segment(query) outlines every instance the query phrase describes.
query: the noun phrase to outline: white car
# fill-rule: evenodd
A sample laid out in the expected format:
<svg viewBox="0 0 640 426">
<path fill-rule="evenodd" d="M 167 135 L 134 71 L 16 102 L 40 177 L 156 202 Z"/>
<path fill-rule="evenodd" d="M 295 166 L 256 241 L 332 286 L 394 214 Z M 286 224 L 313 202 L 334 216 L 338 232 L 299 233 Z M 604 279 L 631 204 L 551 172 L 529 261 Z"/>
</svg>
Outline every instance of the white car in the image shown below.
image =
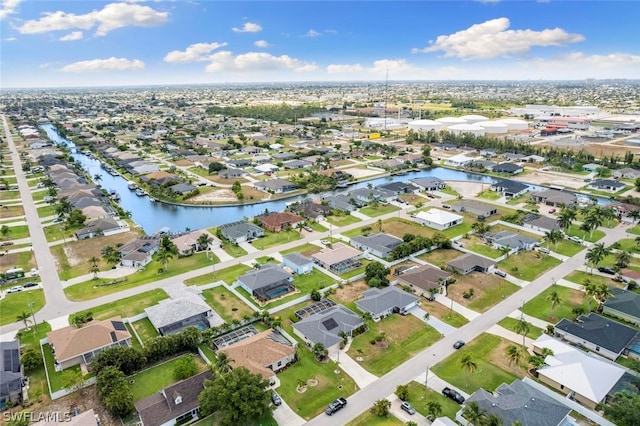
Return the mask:
<svg viewBox="0 0 640 426">
<path fill-rule="evenodd" d="M 23 288 L 22 286 L 14 286 L 7 290 L 7 293 L 15 293 L 20 292 L 24 289 Z"/>
<path fill-rule="evenodd" d="M 321 240 L 321 242 L 320 240 L 321 244 L 325 245 L 325 246 L 330 244 L 330 241 L 326 240 Z"/>
</svg>

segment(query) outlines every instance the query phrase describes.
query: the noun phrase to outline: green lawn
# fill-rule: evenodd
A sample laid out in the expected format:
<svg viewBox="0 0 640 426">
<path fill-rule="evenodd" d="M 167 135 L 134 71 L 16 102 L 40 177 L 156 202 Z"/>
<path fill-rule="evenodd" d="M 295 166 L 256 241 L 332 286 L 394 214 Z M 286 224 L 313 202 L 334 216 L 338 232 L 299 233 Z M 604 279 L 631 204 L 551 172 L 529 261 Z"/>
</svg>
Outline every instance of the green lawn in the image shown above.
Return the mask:
<svg viewBox="0 0 640 426">
<path fill-rule="evenodd" d="M 513 255 L 511 255 L 502 261 L 498 262 L 497 266 L 517 278 L 528 281 L 532 281 L 539 276 L 562 263 L 561 261 L 557 259 L 539 252 L 529 251 L 521 251 Z"/>
<path fill-rule="evenodd" d="M 20 192 L 18 191 L 0 191 L 0 201 L 13 200 L 20 200 Z"/>
<path fill-rule="evenodd" d="M 497 323 L 499 325 L 506 329 L 519 334 L 517 331 L 517 327 L 520 320 L 511 317 L 507 317 Z M 531 339 L 536 339 L 543 334 L 543 330 L 529 323 L 529 332 L 527 332 L 526 336 Z"/>
<path fill-rule="evenodd" d="M 472 227 L 472 223 L 469 221 L 464 221 L 460 224 L 439 232 L 445 235 L 446 237 L 451 238 L 461 235 L 471 231 Z"/>
<path fill-rule="evenodd" d="M 637 254 L 640 253 L 640 247 L 636 243 L 634 239 L 622 239 L 617 242 L 620 244 L 620 250 L 626 251 Z"/>
<path fill-rule="evenodd" d="M 191 356 L 195 358 L 199 373 L 206 369 L 204 362 L 198 356 L 191 354 L 187 354 L 162 363 L 128 377 L 128 381 L 133 379 L 134 383 L 130 385 L 134 401 L 138 401 L 155 393 L 176 382 L 174 371 L 180 359 Z"/>
<path fill-rule="evenodd" d="M 353 359 L 360 357 L 365 358 L 360 363 L 366 370 L 378 376 L 382 376 L 407 360 L 420 351 L 436 342 L 441 338 L 441 334 L 414 316 L 392 315 L 378 322 L 368 322 L 369 330 L 354 339 L 348 352 Z M 381 333 L 386 333 L 388 348 L 381 348 L 371 345 L 370 341 Z"/>
<path fill-rule="evenodd" d="M 55 215 L 55 206 L 51 205 L 47 205 L 37 208 L 37 212 L 39 217 L 41 218 Z"/>
<path fill-rule="evenodd" d="M 143 312 L 145 308 L 149 307 L 156 304 L 160 301 L 168 298 L 167 293 L 161 289 L 154 289 L 137 295 L 121 299 L 117 301 L 101 305 L 78 313 L 92 312 L 94 319 L 105 320 L 117 316 L 125 318 L 137 315 Z"/>
<path fill-rule="evenodd" d="M 365 272 L 366 266 L 371 262 L 368 260 L 364 259 L 360 259 L 361 266 L 338 275 L 344 279 L 349 279 Z"/>
<path fill-rule="evenodd" d="M 382 417 L 372 413 L 370 410 L 367 410 L 361 414 L 357 417 L 348 423 L 347 422 L 347 426 L 402 426 L 406 424 L 401 421 L 390 413 L 387 417 Z"/>
<path fill-rule="evenodd" d="M 367 216 L 371 217 L 375 217 L 390 213 L 396 211 L 400 210 L 400 208 L 391 204 L 380 204 L 376 205 L 371 205 L 360 208 L 359 212 Z"/>
<path fill-rule="evenodd" d="M 547 321 L 554 323 L 558 320 L 564 318 L 572 319 L 576 317 L 572 312 L 572 309 L 578 306 L 582 306 L 587 307 L 587 303 L 584 299 L 584 293 L 580 291 L 558 285 L 553 285 L 543 292 L 525 304 L 524 308 L 524 312 L 528 315 Z M 560 303 L 556 305 L 552 313 L 552 304 L 547 298 L 553 291 L 557 292 L 560 298 Z"/>
<path fill-rule="evenodd" d="M 4 206 L 0 211 L 1 213 L 0 218 L 5 219 L 12 218 L 14 218 L 19 219 L 16 217 L 20 216 L 21 217 L 25 215 L 24 210 L 22 205 L 15 205 L 13 206 Z"/>
<path fill-rule="evenodd" d="M 29 302 L 33 302 L 33 313 L 36 314 L 36 320 L 38 320 L 37 312 L 45 306 L 45 299 L 43 289 L 37 289 L 35 290 L 31 290 L 8 294 L 4 298 L 0 300 L 0 325 L 6 325 L 17 321 L 17 316 L 24 312 L 29 313 L 31 312 L 29 305 L 28 307 Z"/>
<path fill-rule="evenodd" d="M 503 195 L 495 191 L 487 190 L 483 192 L 482 192 L 476 196 L 477 198 L 495 201 L 503 197 L 501 196 Z"/>
<path fill-rule="evenodd" d="M 462 348 L 435 366 L 431 369 L 437 376 L 470 394 L 481 388 L 483 388 L 491 392 L 495 390 L 500 384 L 513 382 L 516 378 L 514 374 L 499 367 L 495 363 L 491 353 L 502 344 L 502 338 L 487 334 L 483 334 L 468 343 Z M 470 354 L 477 367 L 475 372 L 469 373 L 461 367 L 461 359 L 466 354 Z M 497 354 L 503 357 L 505 354 Z"/>
<path fill-rule="evenodd" d="M 626 231 L 628 232 L 636 235 L 640 235 L 640 224 L 636 224 L 638 225 L 635 225 L 631 228 Z"/>
<path fill-rule="evenodd" d="M 594 274 L 592 275 L 587 272 L 581 271 L 574 271 L 563 278 L 567 280 L 579 284 L 584 284 L 587 279 L 592 283 L 598 285 L 602 284 L 609 285 L 613 285 L 613 281 L 610 277 Z"/>
<path fill-rule="evenodd" d="M 299 415 L 308 420 L 323 412 L 327 405 L 338 397 L 348 397 L 358 389 L 352 378 L 341 370 L 339 374 L 335 374 L 336 364 L 331 361 L 324 363 L 317 362 L 310 350 L 301 345 L 299 351 L 299 360 L 277 375 L 281 383 L 278 392 L 291 408 Z M 318 386 L 307 386 L 306 391 L 300 394 L 296 389 L 300 380 L 306 381 L 313 378 L 318 381 Z"/>
<path fill-rule="evenodd" d="M 292 253 L 299 253 L 305 256 L 310 257 L 314 254 L 320 252 L 321 248 L 313 244 L 308 243 L 286 250 L 280 252 L 281 255 L 284 255 Z"/>
<path fill-rule="evenodd" d="M 142 285 L 161 279 L 169 278 L 187 272 L 207 266 L 211 267 L 211 261 L 207 258 L 206 253 L 198 253 L 191 256 L 168 261 L 166 272 L 158 273 L 162 266 L 160 263 L 154 260 L 146 266 L 144 270 L 135 273 L 127 277 L 127 281 L 115 285 L 95 287 L 98 284 L 112 281 L 104 279 L 91 280 L 65 288 L 65 293 L 70 300 L 75 301 L 79 301 L 88 300 Z"/>
<path fill-rule="evenodd" d="M 298 240 L 301 238 L 299 231 L 295 230 L 284 230 L 286 231 L 276 232 L 265 231 L 265 236 L 251 241 L 251 243 L 256 249 L 263 250 L 275 246 Z"/>
<path fill-rule="evenodd" d="M 511 283 L 504 280 L 500 280 L 497 286 L 490 291 L 483 292 L 478 296 L 473 298 L 467 305 L 468 308 L 478 312 L 484 312 L 520 289 L 517 285 Z"/>
<path fill-rule="evenodd" d="M 544 247 L 549 247 L 553 251 L 560 254 L 571 257 L 585 249 L 586 248 L 582 245 L 566 239 L 564 239 L 556 244 L 551 244 L 549 245 L 545 244 Z"/>
<path fill-rule="evenodd" d="M 147 317 L 142 319 L 131 323 L 141 340 L 143 344 L 152 339 L 158 336 L 158 334 L 155 328 Z"/>
<path fill-rule="evenodd" d="M 570 228 L 566 234 L 571 236 L 575 236 L 589 242 L 595 242 L 601 239 L 605 236 L 604 232 L 598 229 L 593 230 L 593 233 L 587 232 L 580 230 L 578 225 L 572 224 Z"/>
<path fill-rule="evenodd" d="M 226 253 L 235 258 L 243 256 L 247 254 L 246 250 L 243 248 L 228 241 L 223 241 L 221 247 Z"/>
<path fill-rule="evenodd" d="M 230 285 L 234 283 L 238 277 L 244 274 L 251 269 L 249 266 L 243 264 L 239 264 L 220 270 L 216 270 L 214 274 L 208 273 L 183 281 L 188 285 L 202 285 L 207 284 L 221 280 Z"/>
<path fill-rule="evenodd" d="M 46 338 L 47 333 L 51 330 L 51 326 L 47 323 L 39 323 L 36 330 L 33 326 L 30 330 L 23 329 L 18 332 L 16 336 L 20 343 L 23 353 L 30 349 L 35 351 L 41 354 L 40 339 Z M 29 387 L 29 398 L 32 400 L 44 400 L 48 399 L 49 393 L 44 363 L 42 363 L 40 367 L 33 371 L 27 374 L 30 380 Z"/>
<path fill-rule="evenodd" d="M 64 388 L 62 378 L 64 373 L 55 371 L 55 359 L 50 345 L 45 343 L 42 347 L 45 363 L 49 378 L 50 392 L 55 392 Z M 72 371 L 80 371 L 80 365 L 75 365 L 77 366 L 70 367 L 64 370 L 65 371 L 69 370 Z"/>
<path fill-rule="evenodd" d="M 28 225 L 21 225 L 13 226 L 9 223 L 10 224 L 6 224 L 9 228 L 10 232 L 5 236 L 0 236 L 0 240 L 4 241 L 7 240 L 15 240 L 29 237 Z"/>
<path fill-rule="evenodd" d="M 334 226 L 338 227 L 342 227 L 351 224 L 360 222 L 360 219 L 356 217 L 349 214 L 343 215 L 332 215 L 327 217 L 327 221 Z"/>
<path fill-rule="evenodd" d="M 446 187 L 439 190 L 439 192 L 441 192 L 445 194 L 451 195 L 456 197 L 460 195 L 457 191 L 452 188 L 448 186 L 446 186 Z"/>
<path fill-rule="evenodd" d="M 43 228 L 47 242 L 51 242 L 60 241 L 65 241 L 70 242 L 75 236 L 75 232 L 76 228 L 65 229 L 65 225 L 63 222 L 59 224 L 52 224 Z"/>
<path fill-rule="evenodd" d="M 436 401 L 442 406 L 442 412 L 441 416 L 447 417 L 453 420 L 456 414 L 460 409 L 460 405 L 440 393 L 430 389 L 428 389 L 425 395 L 425 385 L 412 381 L 408 383 L 409 391 L 409 396 L 408 401 L 420 415 L 426 416 L 428 413 L 426 406 L 427 401 Z"/>
<path fill-rule="evenodd" d="M 226 322 L 230 322 L 235 319 L 242 320 L 246 315 L 251 316 L 255 312 L 249 307 L 234 294 L 223 286 L 218 286 L 213 288 L 205 290 L 202 293 L 208 305 L 212 307 Z"/>
<path fill-rule="evenodd" d="M 308 220 L 305 224 L 314 230 L 320 232 L 326 232 L 328 229 L 322 225 L 313 220 Z"/>
<path fill-rule="evenodd" d="M 501 251 L 498 250 L 489 245 L 480 242 L 477 238 L 473 240 L 468 240 L 462 239 L 460 241 L 466 249 L 470 250 L 476 253 L 495 259 L 502 255 Z M 467 241 L 473 241 L 470 245 Z"/>
</svg>

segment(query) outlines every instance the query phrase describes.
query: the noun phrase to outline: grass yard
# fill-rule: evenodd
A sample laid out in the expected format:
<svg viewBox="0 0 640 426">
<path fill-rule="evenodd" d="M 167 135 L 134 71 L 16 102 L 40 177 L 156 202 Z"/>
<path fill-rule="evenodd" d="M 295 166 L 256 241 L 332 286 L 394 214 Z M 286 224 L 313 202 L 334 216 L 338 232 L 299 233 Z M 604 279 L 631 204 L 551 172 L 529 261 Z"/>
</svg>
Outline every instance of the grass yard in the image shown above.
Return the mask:
<svg viewBox="0 0 640 426">
<path fill-rule="evenodd" d="M 425 299 L 420 299 L 420 306 L 424 311 L 450 325 L 457 328 L 464 326 L 469 322 L 465 317 L 440 303 L 436 301 L 429 301 Z"/>
<path fill-rule="evenodd" d="M 39 340 L 47 337 L 47 333 L 51 330 L 51 326 L 47 323 L 38 323 L 36 332 L 35 328 L 18 330 L 16 337 L 19 341 L 22 348 L 23 353 L 29 350 L 33 350 L 39 353 L 41 352 Z M 37 369 L 28 373 L 29 381 L 29 399 L 33 401 L 41 401 L 45 403 L 49 398 L 49 390 L 47 382 L 44 362 Z"/>
<path fill-rule="evenodd" d="M 20 192 L 18 191 L 0 191 L 0 201 L 15 200 L 20 200 Z"/>
<path fill-rule="evenodd" d="M 574 224 L 573 223 L 566 234 L 571 236 L 575 236 L 589 242 L 596 242 L 604 237 L 605 233 L 599 229 L 595 229 L 592 233 L 580 230 L 578 225 Z"/>
<path fill-rule="evenodd" d="M 155 328 L 147 317 L 142 319 L 134 322 L 130 324 L 135 330 L 143 344 L 152 339 L 158 336 L 158 334 Z"/>
<path fill-rule="evenodd" d="M 155 289 L 130 297 L 121 299 L 117 301 L 101 305 L 78 313 L 92 312 L 95 319 L 104 320 L 117 316 L 125 318 L 137 315 L 143 312 L 145 308 L 149 307 L 156 304 L 160 301 L 168 298 L 167 293 L 161 289 Z"/>
<path fill-rule="evenodd" d="M 425 231 L 429 231 L 431 230 L 416 223 L 405 219 L 399 218 L 395 218 L 386 219 L 383 223 L 383 232 L 393 235 L 401 239 L 407 233 L 415 235 L 421 235 L 432 237 L 433 235 L 429 232 L 428 235 L 425 235 Z M 375 228 L 376 233 L 377 231 L 377 227 L 372 227 Z"/>
<path fill-rule="evenodd" d="M 637 235 L 640 235 L 640 224 L 637 224 L 627 230 L 627 232 Z"/>
<path fill-rule="evenodd" d="M 406 203 L 418 207 L 423 205 L 428 202 L 430 201 L 424 197 L 418 195 L 412 194 L 401 194 L 397 197 Z"/>
<path fill-rule="evenodd" d="M 0 325 L 6 325 L 17 321 L 17 316 L 25 312 L 30 313 L 29 302 L 33 302 L 33 313 L 36 314 L 44 307 L 45 303 L 44 293 L 42 289 L 35 289 L 16 293 L 8 294 L 4 298 L 0 300 Z"/>
<path fill-rule="evenodd" d="M 598 285 L 604 284 L 610 286 L 618 284 L 609 277 L 595 274 L 592 275 L 587 272 L 581 271 L 574 271 L 563 278 L 569 281 L 582 285 L 584 284 L 587 279 L 592 283 Z"/>
<path fill-rule="evenodd" d="M 506 329 L 518 334 L 517 329 L 518 323 L 519 325 L 519 320 L 511 317 L 507 317 L 497 323 L 499 325 Z M 536 339 L 542 335 L 544 330 L 531 324 L 529 324 L 529 330 L 525 336 L 531 339 Z"/>
<path fill-rule="evenodd" d="M 305 223 L 305 224 L 315 231 L 320 232 L 324 232 L 328 231 L 328 229 L 314 220 L 307 220 Z"/>
<path fill-rule="evenodd" d="M 201 291 L 208 305 L 212 307 L 226 322 L 230 322 L 236 319 L 241 320 L 246 316 L 252 316 L 254 311 L 229 290 L 222 286 L 218 286 L 213 288 Z"/>
<path fill-rule="evenodd" d="M 78 228 L 73 228 L 65 229 L 65 224 L 52 224 L 43 228 L 47 242 L 64 241 L 66 240 L 66 244 L 72 242 L 75 238 L 75 230 Z M 106 237 L 100 237 L 103 238 L 108 238 Z"/>
<path fill-rule="evenodd" d="M 49 378 L 50 390 L 52 393 L 60 390 L 64 388 L 63 383 L 63 372 L 59 372 L 55 371 L 55 358 L 51 347 L 48 343 L 42 346 L 42 350 L 44 354 L 44 359 Z M 69 370 L 72 371 L 80 371 L 80 365 L 75 365 L 77 366 L 70 367 L 64 370 L 65 371 Z"/>
<path fill-rule="evenodd" d="M 457 281 L 453 284 L 448 286 L 448 294 L 450 298 L 474 311 L 480 312 L 484 312 L 499 303 L 507 297 L 517 291 L 519 287 L 493 274 L 486 274 L 478 272 L 474 272 L 464 276 L 454 276 Z M 463 297 L 463 293 L 473 289 L 474 296 L 468 300 Z"/>
<path fill-rule="evenodd" d="M 439 232 L 446 236 L 446 237 L 450 239 L 454 237 L 462 235 L 471 231 L 472 229 L 472 222 L 468 221 L 463 221 L 463 223 L 456 225 L 452 227 Z"/>
<path fill-rule="evenodd" d="M 223 241 L 221 245 L 221 247 L 226 253 L 235 258 L 243 256 L 247 254 L 246 250 L 243 248 L 228 241 Z"/>
<path fill-rule="evenodd" d="M 367 410 L 361 414 L 357 417 L 348 423 L 347 422 L 347 426 L 402 426 L 406 424 L 401 421 L 390 413 L 387 417 L 382 417 L 372 413 L 370 410 Z"/>
<path fill-rule="evenodd" d="M 338 227 L 342 227 L 348 225 L 360 222 L 361 220 L 358 218 L 349 214 L 341 215 L 334 215 L 327 217 L 327 221 L 334 226 Z"/>
<path fill-rule="evenodd" d="M 280 232 L 275 232 L 265 231 L 265 236 L 251 241 L 250 243 L 257 249 L 262 250 L 275 246 L 298 240 L 301 238 L 299 231 L 295 230 L 285 230 Z"/>
<path fill-rule="evenodd" d="M 43 217 L 47 217 L 55 215 L 55 206 L 53 205 L 44 205 L 46 206 L 38 207 L 37 209 L 38 217 L 43 218 Z"/>
<path fill-rule="evenodd" d="M 216 270 L 214 274 L 208 273 L 183 281 L 188 285 L 202 285 L 207 284 L 221 280 L 225 282 L 226 284 L 231 285 L 235 282 L 238 277 L 244 274 L 251 269 L 249 266 L 243 264 L 239 264 L 220 270 Z"/>
<path fill-rule="evenodd" d="M 463 255 L 463 253 L 454 249 L 439 249 L 423 254 L 417 257 L 440 268 L 446 267 L 446 264 L 452 260 L 457 258 Z"/>
<path fill-rule="evenodd" d="M 408 383 L 409 391 L 409 396 L 408 401 L 418 413 L 424 416 L 428 416 L 428 411 L 426 405 L 427 401 L 436 401 L 442 406 L 442 415 L 451 419 L 455 419 L 455 415 L 460 409 L 460 405 L 440 393 L 435 391 L 432 389 L 428 389 L 425 396 L 425 385 L 412 381 Z"/>
<path fill-rule="evenodd" d="M 414 316 L 391 315 L 378 322 L 368 322 L 369 330 L 354 339 L 348 352 L 353 359 L 363 358 L 360 364 L 368 371 L 378 376 L 382 376 L 407 360 L 420 351 L 438 341 L 441 337 L 440 333 Z M 388 348 L 381 348 L 371 345 L 370 341 L 381 333 L 385 333 L 388 344 Z"/>
<path fill-rule="evenodd" d="M 471 235 L 466 238 L 464 238 L 458 241 L 460 243 L 467 249 L 490 258 L 495 259 L 501 256 L 502 254 L 501 250 L 496 249 L 489 244 L 484 243 L 480 238 L 474 235 Z"/>
<path fill-rule="evenodd" d="M 391 204 L 379 204 L 377 205 L 371 205 L 360 208 L 359 212 L 367 216 L 371 217 L 375 217 L 379 216 L 400 210 L 400 208 Z"/>
<path fill-rule="evenodd" d="M 457 197 L 458 196 L 460 195 L 457 191 L 452 188 L 448 186 L 446 186 L 446 187 L 439 190 L 439 192 L 453 196 Z"/>
<path fill-rule="evenodd" d="M 21 225 L 13 226 L 9 223 L 5 225 L 7 225 L 10 231 L 5 235 L 0 234 L 0 241 L 14 240 L 21 239 L 29 237 L 29 231 L 27 225 Z"/>
<path fill-rule="evenodd" d="M 561 261 L 553 257 L 538 252 L 530 251 L 521 251 L 499 262 L 497 266 L 517 278 L 528 281 L 532 281 L 539 276 L 562 263 Z"/>
<path fill-rule="evenodd" d="M 317 362 L 310 350 L 301 345 L 298 354 L 300 359 L 278 375 L 281 385 L 278 389 L 278 393 L 297 414 L 308 420 L 323 412 L 328 404 L 339 397 L 348 397 L 357 390 L 357 386 L 351 377 L 341 370 L 339 374 L 335 374 L 336 364 L 331 361 L 324 363 Z M 315 386 L 307 386 L 305 391 L 301 393 L 296 390 L 299 380 L 306 381 L 313 378 L 319 383 Z"/>
<path fill-rule="evenodd" d="M 500 384 L 513 382 L 516 378 L 516 374 L 509 368 L 505 354 L 505 348 L 512 343 L 494 335 L 482 334 L 459 350 L 431 369 L 437 376 L 470 394 L 481 388 L 485 389 L 490 392 L 494 391 Z M 469 374 L 461 367 L 461 360 L 465 354 L 470 354 L 477 367 L 475 372 Z M 518 377 L 523 377 L 528 373 L 523 369 L 517 366 L 516 370 Z"/>
<path fill-rule="evenodd" d="M 292 253 L 299 253 L 304 256 L 309 257 L 321 251 L 320 247 L 310 243 L 306 243 L 306 244 L 299 246 L 286 250 L 280 252 L 281 255 L 284 255 Z"/>
<path fill-rule="evenodd" d="M 544 245 L 545 247 L 549 247 L 549 249 L 557 253 L 567 256 L 571 257 L 585 249 L 583 245 L 564 239 L 556 244 Z"/>
<path fill-rule="evenodd" d="M 553 285 L 543 292 L 528 302 L 524 306 L 524 313 L 540 319 L 554 323 L 559 319 L 564 318 L 573 319 L 577 316 L 572 312 L 573 308 L 580 306 L 589 307 L 585 299 L 585 294 L 580 291 L 558 285 Z M 558 293 L 560 301 L 552 312 L 552 304 L 547 298 L 554 291 Z"/>
<path fill-rule="evenodd" d="M 0 265 L 2 265 L 1 269 L 8 269 L 11 267 L 15 267 L 22 268 L 25 272 L 25 278 L 16 280 L 10 280 L 2 286 L 6 289 L 14 285 L 22 284 L 25 281 L 32 281 L 37 280 L 30 277 L 28 272 L 37 265 L 33 251 L 21 251 L 19 252 L 13 252 L 3 255 Z M 16 246 L 10 246 L 13 248 Z"/>
<path fill-rule="evenodd" d="M 476 195 L 477 198 L 489 200 L 493 201 L 498 200 L 503 197 L 501 196 L 503 195 L 495 191 L 487 190 L 485 191 L 480 193 Z"/>
<path fill-rule="evenodd" d="M 128 381 L 135 381 L 129 386 L 133 394 L 133 400 L 138 401 L 155 393 L 176 382 L 175 373 L 175 369 L 178 364 L 179 360 L 185 357 L 194 357 L 196 364 L 198 373 L 207 369 L 206 365 L 199 356 L 191 354 L 187 354 L 154 366 L 145 370 L 128 377 Z"/>
<path fill-rule="evenodd" d="M 23 206 L 19 205 L 15 205 L 13 206 L 4 206 L 0 211 L 1 213 L 0 218 L 5 219 L 10 218 L 14 218 L 20 216 L 24 216 L 24 211 Z"/>
<path fill-rule="evenodd" d="M 371 262 L 368 260 L 364 259 L 360 259 L 361 266 L 341 274 L 338 274 L 340 277 L 347 280 L 360 274 L 364 274 L 365 272 L 366 266 Z"/>
</svg>

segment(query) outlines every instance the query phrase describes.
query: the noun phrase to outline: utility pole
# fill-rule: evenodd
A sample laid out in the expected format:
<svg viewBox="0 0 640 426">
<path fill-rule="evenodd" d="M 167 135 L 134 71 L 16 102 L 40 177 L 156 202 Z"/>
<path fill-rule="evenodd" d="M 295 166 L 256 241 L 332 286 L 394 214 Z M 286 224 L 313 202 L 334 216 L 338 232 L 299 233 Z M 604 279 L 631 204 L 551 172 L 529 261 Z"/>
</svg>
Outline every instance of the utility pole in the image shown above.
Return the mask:
<svg viewBox="0 0 640 426">
<path fill-rule="evenodd" d="M 33 321 L 34 327 L 34 333 L 37 333 L 37 324 L 33 310 L 34 302 L 30 300 L 28 303 Z"/>
<path fill-rule="evenodd" d="M 429 365 L 427 365 L 425 379 L 425 400 L 427 400 L 428 388 L 428 381 Z"/>
</svg>

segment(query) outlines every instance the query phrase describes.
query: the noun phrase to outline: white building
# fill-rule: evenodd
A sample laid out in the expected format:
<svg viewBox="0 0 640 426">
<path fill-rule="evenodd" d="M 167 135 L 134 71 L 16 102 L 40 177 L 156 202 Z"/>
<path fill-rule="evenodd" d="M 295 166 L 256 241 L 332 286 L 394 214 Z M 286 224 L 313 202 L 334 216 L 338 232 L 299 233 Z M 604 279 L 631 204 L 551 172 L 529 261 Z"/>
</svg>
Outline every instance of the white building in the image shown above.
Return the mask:
<svg viewBox="0 0 640 426">
<path fill-rule="evenodd" d="M 462 223 L 463 217 L 459 215 L 442 210 L 436 209 L 432 209 L 428 211 L 422 211 L 414 216 L 415 221 L 423 225 L 439 230 L 444 230 Z"/>
</svg>

